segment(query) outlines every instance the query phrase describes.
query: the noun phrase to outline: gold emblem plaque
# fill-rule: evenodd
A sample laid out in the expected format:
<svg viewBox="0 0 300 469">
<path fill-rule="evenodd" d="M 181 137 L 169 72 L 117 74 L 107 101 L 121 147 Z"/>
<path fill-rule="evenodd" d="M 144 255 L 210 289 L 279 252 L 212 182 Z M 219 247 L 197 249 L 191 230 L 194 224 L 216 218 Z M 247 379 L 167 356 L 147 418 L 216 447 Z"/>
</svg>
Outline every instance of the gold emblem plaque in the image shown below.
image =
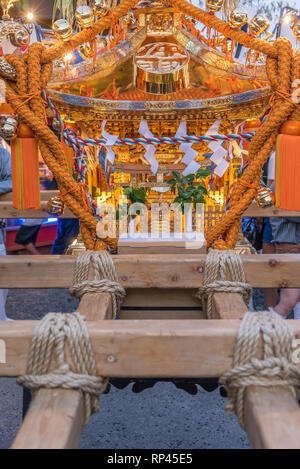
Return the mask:
<svg viewBox="0 0 300 469">
<path fill-rule="evenodd" d="M 173 93 L 182 89 L 188 88 L 189 84 L 189 72 L 188 68 L 190 56 L 185 50 L 176 44 L 163 42 L 148 44 L 140 49 L 137 53 L 134 60 L 135 66 L 135 82 L 138 89 L 148 93 L 163 95 Z"/>
</svg>

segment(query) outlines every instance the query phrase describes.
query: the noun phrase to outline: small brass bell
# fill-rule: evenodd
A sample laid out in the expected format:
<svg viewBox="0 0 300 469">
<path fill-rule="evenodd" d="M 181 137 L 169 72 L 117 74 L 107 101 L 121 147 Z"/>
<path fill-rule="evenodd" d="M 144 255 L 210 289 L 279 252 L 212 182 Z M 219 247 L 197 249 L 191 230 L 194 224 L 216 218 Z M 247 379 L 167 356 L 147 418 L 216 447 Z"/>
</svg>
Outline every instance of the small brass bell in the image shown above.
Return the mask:
<svg viewBox="0 0 300 469">
<path fill-rule="evenodd" d="M 224 1 L 225 0 L 206 0 L 206 9 L 211 12 L 217 12 L 222 8 Z"/>
<path fill-rule="evenodd" d="M 86 251 L 86 249 L 81 233 L 79 233 L 78 237 L 72 243 L 68 248 L 66 252 L 67 255 L 79 256 L 81 254 Z"/>
<path fill-rule="evenodd" d="M 61 198 L 59 197 L 54 197 L 50 199 L 47 204 L 47 210 L 49 214 L 54 215 L 61 215 L 64 213 L 65 205 Z"/>
<path fill-rule="evenodd" d="M 78 22 L 82 28 L 87 28 L 91 26 L 94 22 L 94 17 L 93 10 L 87 5 L 82 5 L 77 8 L 75 12 L 75 16 Z"/>
<path fill-rule="evenodd" d="M 97 16 L 101 17 L 105 16 L 109 13 L 110 9 L 110 4 L 109 0 L 95 0 L 94 3 L 93 7 L 94 13 Z"/>
<path fill-rule="evenodd" d="M 0 115 L 0 136 L 6 140 L 11 139 L 16 135 L 18 123 L 16 119 L 12 116 L 8 114 L 4 114 Z"/>
<path fill-rule="evenodd" d="M 56 21 L 52 24 L 52 29 L 55 35 L 59 40 L 63 41 L 67 41 L 71 38 L 72 34 L 72 28 L 69 22 L 65 19 L 60 19 Z"/>
<path fill-rule="evenodd" d="M 260 187 L 257 192 L 257 194 L 255 198 L 257 203 L 260 208 L 264 208 L 273 206 L 275 202 L 275 198 L 273 192 L 267 187 Z"/>
<path fill-rule="evenodd" d="M 237 8 L 233 10 L 232 10 L 229 15 L 228 20 L 229 25 L 234 29 L 238 29 L 242 27 L 248 20 L 248 16 L 247 11 L 243 8 Z"/>
<path fill-rule="evenodd" d="M 249 28 L 250 34 L 252 34 L 257 37 L 261 35 L 269 28 L 270 24 L 268 20 L 264 17 L 261 15 L 256 15 L 249 23 Z"/>
</svg>

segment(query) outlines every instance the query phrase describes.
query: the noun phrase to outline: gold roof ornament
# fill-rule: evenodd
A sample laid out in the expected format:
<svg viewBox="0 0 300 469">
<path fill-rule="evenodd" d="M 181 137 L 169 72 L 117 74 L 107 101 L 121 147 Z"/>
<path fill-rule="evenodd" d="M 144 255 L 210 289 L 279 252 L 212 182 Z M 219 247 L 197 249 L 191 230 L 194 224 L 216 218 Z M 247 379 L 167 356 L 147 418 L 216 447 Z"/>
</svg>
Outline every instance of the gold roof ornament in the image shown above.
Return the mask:
<svg viewBox="0 0 300 469">
<path fill-rule="evenodd" d="M 86 28 L 91 26 L 94 22 L 94 17 L 93 10 L 87 5 L 81 5 L 76 9 L 75 14 L 76 19 L 80 25 L 81 27 Z"/>
<path fill-rule="evenodd" d="M 52 28 L 56 37 L 61 40 L 64 41 L 68 41 L 71 37 L 73 32 L 70 23 L 65 19 L 59 19 L 53 23 Z"/>
<path fill-rule="evenodd" d="M 270 24 L 267 18 L 266 18 L 261 15 L 256 15 L 249 23 L 249 28 L 250 34 L 252 34 L 256 36 L 260 36 L 269 28 Z"/>
<path fill-rule="evenodd" d="M 220 11 L 224 3 L 224 0 L 206 0 L 206 9 L 211 12 L 216 12 Z"/>
<path fill-rule="evenodd" d="M 95 15 L 101 17 L 101 16 L 105 16 L 109 13 L 111 5 L 111 0 L 94 0 L 93 6 L 93 10 Z"/>
<path fill-rule="evenodd" d="M 135 64 L 135 82 L 137 88 L 148 93 L 162 95 L 173 93 L 189 86 L 189 70 L 188 72 L 189 54 L 182 48 L 175 44 L 163 42 L 153 43 L 148 44 L 139 50 L 136 55 L 134 60 Z"/>
<path fill-rule="evenodd" d="M 269 93 L 265 65 L 257 58 L 255 66 L 247 66 L 233 59 L 230 49 L 233 43 L 219 33 L 212 43 L 205 43 L 185 22 L 186 18 L 178 9 L 159 2 L 153 2 L 146 7 L 141 6 L 123 17 L 119 26 L 124 29 L 118 41 L 112 46 L 109 42 L 111 33 L 97 36 L 94 46 L 97 53 L 91 51 L 91 44 L 87 43 L 79 46 L 73 55 L 78 57 L 78 53 L 84 60 L 75 63 L 67 74 L 63 60 L 55 66 L 49 87 L 48 93 L 64 119 L 78 122 L 93 122 L 93 127 L 97 132 L 101 131 L 101 121 L 107 120 L 112 133 L 127 136 L 136 135 L 141 118 L 166 123 L 166 135 L 170 135 L 178 126 L 178 120 L 186 116 L 190 132 L 198 134 L 205 132 L 212 122 L 220 116 L 230 120 L 242 120 L 259 116 L 264 110 L 267 103 Z M 110 9 L 114 9 L 114 4 L 109 0 L 93 0 L 91 7 L 83 6 L 77 8 L 76 17 L 83 28 Z M 236 29 L 242 25 L 247 18 L 247 14 L 242 8 L 238 7 L 231 11 L 229 20 Z M 207 7 L 211 12 L 216 11 L 222 7 L 224 1 L 216 0 L 207 0 Z M 65 31 L 59 31 L 67 39 L 69 32 L 67 26 Z M 265 23 L 258 23 L 261 31 Z M 197 121 L 196 126 L 190 124 Z M 158 132 L 153 126 L 152 131 Z M 253 25 L 257 18 L 252 20 Z"/>
<path fill-rule="evenodd" d="M 66 252 L 66 255 L 69 255 L 78 256 L 80 255 L 87 250 L 86 249 L 81 233 L 79 233 L 78 238 L 74 240 L 68 248 Z"/>
<path fill-rule="evenodd" d="M 248 15 L 247 11 L 243 8 L 239 7 L 240 8 L 233 9 L 230 13 L 228 18 L 228 22 L 231 27 L 235 29 L 241 28 L 248 20 Z"/>
</svg>

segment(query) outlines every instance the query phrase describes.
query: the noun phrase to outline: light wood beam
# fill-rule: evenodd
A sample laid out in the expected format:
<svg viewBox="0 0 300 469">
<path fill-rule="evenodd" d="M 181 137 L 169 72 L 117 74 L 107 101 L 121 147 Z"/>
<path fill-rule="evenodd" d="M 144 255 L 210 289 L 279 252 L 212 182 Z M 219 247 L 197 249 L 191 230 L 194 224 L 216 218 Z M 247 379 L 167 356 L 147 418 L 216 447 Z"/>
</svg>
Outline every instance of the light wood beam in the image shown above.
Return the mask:
<svg viewBox="0 0 300 469">
<path fill-rule="evenodd" d="M 232 356 L 236 335 L 240 324 L 239 320 L 196 320 L 130 320 L 116 321 L 106 320 L 87 323 L 97 363 L 97 372 L 98 376 L 123 377 L 212 377 L 219 377 L 232 367 Z M 36 321 L 18 321 L 10 322 L 4 321 L 0 326 L 0 342 L 5 345 L 6 357 L 6 363 L 0 363 L 0 376 L 13 377 L 25 374 L 28 349 L 33 330 L 37 323 Z M 300 337 L 300 321 L 292 320 L 288 322 L 294 331 L 295 337 Z"/>
<path fill-rule="evenodd" d="M 164 254 L 158 255 L 124 255 L 113 256 L 114 261 L 121 284 L 126 288 L 198 289 L 202 284 L 206 258 L 205 254 L 168 255 Z M 72 280 L 75 261 L 74 256 L 0 256 L 0 288 L 70 288 Z M 294 288 L 300 287 L 300 256 L 280 255 L 241 255 L 247 282 L 255 288 Z"/>
</svg>

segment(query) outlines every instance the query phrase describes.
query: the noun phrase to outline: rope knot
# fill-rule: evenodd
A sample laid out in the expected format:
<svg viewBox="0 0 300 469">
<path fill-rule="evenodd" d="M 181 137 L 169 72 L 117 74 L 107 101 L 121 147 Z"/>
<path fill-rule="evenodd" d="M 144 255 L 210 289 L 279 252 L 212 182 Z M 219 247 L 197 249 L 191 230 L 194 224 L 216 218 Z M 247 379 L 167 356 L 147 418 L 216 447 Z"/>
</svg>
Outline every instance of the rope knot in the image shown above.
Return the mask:
<svg viewBox="0 0 300 469">
<path fill-rule="evenodd" d="M 76 262 L 73 280 L 73 284 L 69 291 L 71 295 L 80 298 L 86 293 L 92 293 L 103 292 L 110 293 L 112 297 L 113 311 L 113 317 L 115 318 L 118 313 L 122 302 L 126 295 L 126 292 L 122 285 L 119 283 L 117 273 L 112 259 L 106 250 L 97 252 L 91 251 L 87 251 L 76 258 Z M 89 268 L 91 261 L 94 269 L 94 280 L 88 280 Z"/>
<path fill-rule="evenodd" d="M 281 90 L 274 88 L 273 87 L 273 92 L 270 99 L 270 106 L 273 106 L 276 101 L 279 100 L 283 100 L 287 102 L 289 104 L 299 109 L 300 109 L 300 104 L 295 101 L 292 100 L 292 93 L 288 93 L 282 90 Z"/>
<path fill-rule="evenodd" d="M 238 332 L 234 351 L 233 368 L 224 374 L 220 379 L 220 383 L 226 387 L 228 394 L 228 402 L 225 409 L 230 413 L 234 413 L 238 416 L 240 424 L 244 429 L 244 401 L 245 391 L 248 386 L 283 386 L 289 388 L 295 396 L 295 388 L 300 386 L 300 370 L 298 366 L 292 362 L 292 351 L 293 333 L 285 321 L 280 318 L 277 314 L 268 312 L 260 312 L 254 313 L 248 312 L 244 317 Z M 256 357 L 258 350 L 258 345 L 262 335 L 263 341 L 263 356 L 261 360 Z"/>
<path fill-rule="evenodd" d="M 78 313 L 67 314 L 55 313 L 50 313 L 41 320 L 34 331 L 29 350 L 26 375 L 21 376 L 17 379 L 17 383 L 34 391 L 41 388 L 46 388 L 51 389 L 58 388 L 79 390 L 83 392 L 85 411 L 85 424 L 87 424 L 91 415 L 99 410 L 99 395 L 105 391 L 107 384 L 107 378 L 96 377 L 96 364 L 87 328 L 82 316 Z M 70 352 L 71 358 L 75 371 L 71 371 L 69 365 L 65 360 L 65 342 L 67 342 Z M 53 371 L 48 372 L 50 364 L 53 354 L 56 359 L 57 366 Z"/>
<path fill-rule="evenodd" d="M 234 293 L 238 293 L 242 295 L 245 302 L 249 307 L 250 300 L 252 293 L 252 288 L 246 281 L 242 263 L 240 257 L 236 251 L 228 250 L 215 250 L 211 249 L 208 254 L 206 261 L 203 286 L 199 288 L 196 294 L 196 297 L 202 300 L 206 309 L 207 317 L 212 320 L 213 298 L 213 294 L 217 292 Z M 230 280 L 227 279 L 228 273 L 231 278 Z"/>
</svg>

